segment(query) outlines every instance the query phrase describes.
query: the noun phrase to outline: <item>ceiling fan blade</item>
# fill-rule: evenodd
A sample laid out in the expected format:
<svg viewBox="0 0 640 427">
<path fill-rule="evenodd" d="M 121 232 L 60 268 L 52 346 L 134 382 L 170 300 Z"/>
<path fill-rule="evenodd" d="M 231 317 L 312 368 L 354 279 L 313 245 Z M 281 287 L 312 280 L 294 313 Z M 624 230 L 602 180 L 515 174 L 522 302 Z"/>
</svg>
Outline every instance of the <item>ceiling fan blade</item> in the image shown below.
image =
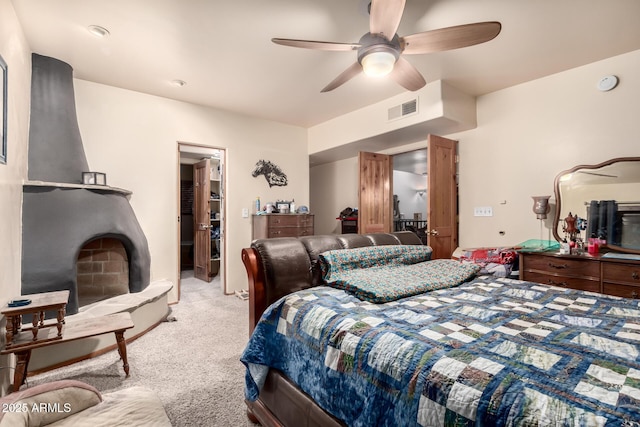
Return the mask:
<svg viewBox="0 0 640 427">
<path fill-rule="evenodd" d="M 387 40 L 391 40 L 396 33 L 404 11 L 406 0 L 372 0 L 370 12 L 370 33 L 383 35 Z"/>
<path fill-rule="evenodd" d="M 330 51 L 350 51 L 357 50 L 361 45 L 357 43 L 339 43 L 319 41 L 301 40 L 277 38 L 272 38 L 272 42 L 281 45 L 302 48 Z"/>
<path fill-rule="evenodd" d="M 390 74 L 390 77 L 406 89 L 411 91 L 415 91 L 425 86 L 426 82 L 424 78 L 420 73 L 413 65 L 400 56 L 395 64 L 393 70 Z"/>
<path fill-rule="evenodd" d="M 348 68 L 337 77 L 324 88 L 321 91 L 322 93 L 330 91 L 340 86 L 357 75 L 362 71 L 362 67 L 359 62 L 356 62 Z"/>
<path fill-rule="evenodd" d="M 450 50 L 474 45 L 486 42 L 496 37 L 501 32 L 501 23 L 495 22 L 485 22 L 461 25 L 418 33 L 404 37 L 400 39 L 404 54 L 420 54 Z"/>
</svg>

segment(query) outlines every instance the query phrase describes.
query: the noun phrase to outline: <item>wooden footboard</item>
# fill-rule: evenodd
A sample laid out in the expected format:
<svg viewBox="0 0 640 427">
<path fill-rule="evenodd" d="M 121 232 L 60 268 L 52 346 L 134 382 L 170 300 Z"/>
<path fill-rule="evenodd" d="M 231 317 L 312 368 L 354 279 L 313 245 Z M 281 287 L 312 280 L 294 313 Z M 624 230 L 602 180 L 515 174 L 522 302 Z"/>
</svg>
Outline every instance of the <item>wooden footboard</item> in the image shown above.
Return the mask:
<svg viewBox="0 0 640 427">
<path fill-rule="evenodd" d="M 262 314 L 267 307 L 264 272 L 261 267 L 259 256 L 256 250 L 252 248 L 242 248 L 242 260 L 247 272 L 249 291 L 249 335 L 251 335 Z"/>
</svg>

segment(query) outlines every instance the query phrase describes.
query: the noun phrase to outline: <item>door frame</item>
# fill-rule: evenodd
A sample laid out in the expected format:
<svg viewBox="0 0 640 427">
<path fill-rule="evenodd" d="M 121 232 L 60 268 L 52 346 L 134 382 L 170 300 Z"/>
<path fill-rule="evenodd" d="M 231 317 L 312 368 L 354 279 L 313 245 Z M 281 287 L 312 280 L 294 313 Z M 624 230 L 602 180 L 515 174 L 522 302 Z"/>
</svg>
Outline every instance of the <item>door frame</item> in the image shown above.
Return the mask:
<svg viewBox="0 0 640 427">
<path fill-rule="evenodd" d="M 432 259 L 450 258 L 453 253 L 458 246 L 458 199 L 457 166 L 458 162 L 457 147 L 458 141 L 431 134 L 429 133 L 427 143 L 428 180 L 427 191 L 427 243 L 433 250 Z"/>
<path fill-rule="evenodd" d="M 181 258 L 180 235 L 181 214 L 180 209 L 180 199 L 181 195 L 180 184 L 180 172 L 181 158 L 184 153 L 206 156 L 213 150 L 219 150 L 222 162 L 222 166 L 221 173 L 223 177 L 221 189 L 223 196 L 221 203 L 222 218 L 221 237 L 221 260 L 219 273 L 222 289 L 224 294 L 228 294 L 227 287 L 227 277 L 226 273 L 228 263 L 226 239 L 227 233 L 226 217 L 227 209 L 227 149 L 223 147 L 187 142 L 177 141 L 176 148 L 177 155 L 176 166 L 176 185 L 177 219 L 176 223 L 177 249 L 177 275 L 178 301 L 180 300 L 181 290 Z M 187 150 L 180 150 L 183 146 Z"/>
<path fill-rule="evenodd" d="M 457 182 L 458 168 L 458 156 L 457 152 L 458 140 L 450 140 L 446 138 L 431 134 L 428 134 L 426 140 L 418 145 L 414 145 L 415 148 L 411 149 L 407 149 L 395 151 L 396 150 L 385 150 L 384 155 L 392 156 L 425 148 L 429 150 L 430 140 L 442 140 L 449 141 L 454 144 L 454 163 L 451 170 L 452 176 L 452 185 L 455 186 L 455 200 L 452 200 L 452 205 L 456 206 L 455 210 L 456 212 L 455 218 L 453 224 L 454 229 L 451 230 L 451 238 L 453 247 L 452 252 L 457 247 L 458 241 L 459 224 L 457 212 L 457 206 L 458 202 L 457 198 L 458 190 Z M 360 181 L 358 191 L 360 202 L 360 195 L 362 191 L 362 184 Z M 427 203 L 427 224 L 429 227 L 429 206 Z M 393 186 L 391 181 L 389 192 L 393 195 Z M 429 187 L 433 185 L 431 184 L 427 186 L 427 201 L 429 198 Z M 358 233 L 362 234 L 364 231 L 360 226 L 360 220 Z M 393 175 L 393 163 L 390 163 L 391 175 Z M 429 163 L 429 153 L 427 153 L 427 163 Z M 360 160 L 359 162 L 359 175 L 361 172 Z M 359 210 L 365 208 L 364 206 L 359 206 Z M 375 153 L 371 152 L 370 154 L 384 154 L 382 153 Z M 427 236 L 428 244 L 430 244 L 429 238 Z M 431 176 L 436 176 L 432 174 L 428 174 Z"/>
</svg>

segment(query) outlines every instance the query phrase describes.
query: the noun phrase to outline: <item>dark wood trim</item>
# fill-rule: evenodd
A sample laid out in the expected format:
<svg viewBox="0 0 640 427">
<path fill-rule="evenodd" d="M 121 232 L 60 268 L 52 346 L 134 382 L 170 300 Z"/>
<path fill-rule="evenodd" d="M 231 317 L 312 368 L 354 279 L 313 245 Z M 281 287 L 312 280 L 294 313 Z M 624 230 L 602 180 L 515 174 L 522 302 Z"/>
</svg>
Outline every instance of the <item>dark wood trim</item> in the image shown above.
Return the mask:
<svg viewBox="0 0 640 427">
<path fill-rule="evenodd" d="M 626 248 L 615 245 L 607 244 L 606 244 L 601 247 L 611 250 L 610 251 L 627 253 L 634 254 L 640 254 L 640 250 L 630 248 Z"/>
<path fill-rule="evenodd" d="M 602 167 L 610 165 L 614 163 L 625 161 L 640 161 L 640 157 L 617 157 L 595 165 L 586 165 L 588 164 L 574 166 L 573 168 L 565 170 L 556 175 L 554 182 L 554 194 L 556 201 L 556 210 L 554 218 L 554 226 L 552 230 L 553 237 L 559 242 L 562 242 L 563 240 L 558 233 L 558 228 L 560 220 L 561 210 L 561 201 L 559 185 L 561 177 L 567 174 L 575 172 L 580 169 L 598 169 Z M 609 249 L 616 251 L 634 253 L 640 254 L 640 251 L 632 250 L 611 245 Z"/>
<path fill-rule="evenodd" d="M 259 398 L 253 402 L 245 400 L 247 407 L 247 416 L 252 422 L 256 422 L 260 423 L 264 427 L 285 427 L 267 407 Z"/>
<path fill-rule="evenodd" d="M 249 291 L 249 335 L 251 335 L 262 314 L 267 307 L 266 296 L 266 292 L 264 272 L 261 266 L 260 258 L 257 251 L 252 248 L 242 248 L 242 260 L 247 272 Z"/>
</svg>

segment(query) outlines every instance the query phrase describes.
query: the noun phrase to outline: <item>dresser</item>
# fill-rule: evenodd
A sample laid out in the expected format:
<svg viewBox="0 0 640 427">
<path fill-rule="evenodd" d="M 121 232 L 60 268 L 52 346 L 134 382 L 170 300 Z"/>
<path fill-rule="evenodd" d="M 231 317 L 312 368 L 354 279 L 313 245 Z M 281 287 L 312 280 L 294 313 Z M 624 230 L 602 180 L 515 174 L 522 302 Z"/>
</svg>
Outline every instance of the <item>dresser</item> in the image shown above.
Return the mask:
<svg viewBox="0 0 640 427">
<path fill-rule="evenodd" d="M 594 256 L 586 255 L 562 255 L 556 252 L 520 252 L 520 280 L 537 282 L 554 286 L 563 287 L 607 294 L 630 298 L 640 298 L 640 260 L 606 258 L 599 255 Z"/>
<path fill-rule="evenodd" d="M 314 214 L 267 214 L 265 215 L 252 215 L 252 239 L 256 239 L 280 237 L 297 237 L 310 235 L 314 234 Z"/>
</svg>

